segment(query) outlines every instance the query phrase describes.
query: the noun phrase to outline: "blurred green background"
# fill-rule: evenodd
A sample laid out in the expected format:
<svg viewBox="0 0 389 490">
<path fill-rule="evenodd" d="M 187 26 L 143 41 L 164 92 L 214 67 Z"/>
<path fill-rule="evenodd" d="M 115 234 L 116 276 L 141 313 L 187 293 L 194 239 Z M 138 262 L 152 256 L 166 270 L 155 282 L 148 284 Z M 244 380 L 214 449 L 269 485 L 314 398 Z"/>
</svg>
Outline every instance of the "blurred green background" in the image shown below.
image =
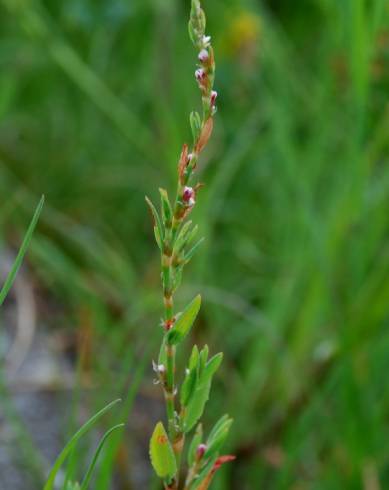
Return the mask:
<svg viewBox="0 0 389 490">
<path fill-rule="evenodd" d="M 214 136 L 201 163 L 200 179 L 206 183 L 193 214 L 206 241 L 186 271 L 178 302 L 179 306 L 199 291 L 205 300 L 192 341 L 209 344 L 212 352 L 224 351 L 225 359 L 206 410 L 208 428 L 221 412 L 228 412 L 235 420 L 228 450 L 239 458 L 219 473 L 214 489 L 355 489 L 376 490 L 389 488 L 389 127 L 389 6 L 384 0 L 203 0 L 217 60 L 218 111 Z M 41 194 L 46 194 L 45 208 L 28 254 L 27 266 L 38 298 L 38 324 L 45 324 L 51 337 L 59 332 L 69 340 L 65 350 L 77 373 L 77 386 L 93 385 L 85 397 L 79 387 L 72 396 L 73 419 L 124 393 L 128 409 L 135 391 L 149 415 L 144 428 L 145 441 L 156 419 L 151 407 L 160 407 L 159 387 L 153 387 L 150 360 L 158 350 L 161 303 L 158 256 L 144 199 L 145 193 L 155 200 L 159 185 L 173 191 L 180 147 L 190 136 L 188 113 L 200 105 L 194 74 L 196 57 L 187 35 L 189 0 L 46 0 L 1 0 L 0 7 L 0 187 L 2 198 L 0 217 L 2 248 L 16 249 Z M 110 452 L 114 464 L 104 463 L 96 490 L 107 490 L 114 466 L 119 490 L 130 489 L 136 470 L 131 448 L 140 443 L 129 430 Z M 65 417 L 60 428 L 65 440 L 73 425 Z M 25 474 L 32 472 L 26 455 Z"/>
</svg>

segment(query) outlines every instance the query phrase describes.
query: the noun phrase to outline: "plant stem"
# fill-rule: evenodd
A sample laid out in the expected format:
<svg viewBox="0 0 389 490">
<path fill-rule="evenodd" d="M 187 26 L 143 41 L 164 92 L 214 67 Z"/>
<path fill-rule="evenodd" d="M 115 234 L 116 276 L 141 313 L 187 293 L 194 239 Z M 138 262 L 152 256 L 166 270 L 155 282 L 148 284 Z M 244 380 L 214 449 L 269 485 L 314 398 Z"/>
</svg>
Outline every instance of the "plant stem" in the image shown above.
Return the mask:
<svg viewBox="0 0 389 490">
<path fill-rule="evenodd" d="M 210 44 L 210 37 L 205 36 L 205 17 L 198 0 L 192 0 L 191 16 L 189 26 L 191 39 L 198 51 L 199 68 L 195 71 L 195 75 L 201 92 L 203 113 L 202 118 L 197 112 L 191 113 L 191 123 L 193 138 L 192 152 L 188 154 L 188 146 L 184 144 L 178 166 L 177 191 L 173 207 L 171 208 L 166 191 L 161 190 L 163 223 L 159 225 L 164 232 L 160 231 L 159 245 L 162 251 L 161 256 L 161 264 L 164 305 L 164 319 L 165 341 L 164 352 L 166 359 L 159 374 L 164 391 L 168 424 L 168 434 L 175 455 L 177 471 L 171 483 L 165 483 L 165 488 L 174 490 L 178 489 L 181 459 L 185 441 L 185 436 L 181 422 L 181 418 L 176 411 L 176 402 L 175 365 L 176 347 L 166 342 L 166 334 L 174 325 L 176 318 L 174 312 L 174 292 L 177 287 L 177 274 L 188 261 L 188 256 L 175 249 L 175 245 L 184 221 L 195 203 L 196 194 L 199 184 L 193 188 L 189 187 L 200 154 L 207 143 L 213 128 L 213 116 L 216 111 L 215 102 L 217 94 L 213 89 L 215 65 L 213 50 Z"/>
<path fill-rule="evenodd" d="M 172 258 L 171 227 L 166 229 L 166 234 L 163 253 L 161 259 L 162 277 L 164 297 L 164 310 L 165 329 L 167 332 L 173 322 L 173 308 L 172 279 Z M 175 373 L 175 348 L 166 344 L 165 348 L 166 356 L 166 380 L 164 390 L 170 437 L 174 438 L 174 428 L 175 424 L 174 420 L 175 414 L 175 405 L 174 401 L 175 395 L 174 391 L 175 389 L 174 383 Z"/>
<path fill-rule="evenodd" d="M 199 469 L 200 465 L 200 461 L 196 461 L 192 467 L 189 470 L 187 478 L 185 482 L 185 485 L 184 490 L 188 490 L 190 488 L 191 484 L 195 477 Z"/>
<path fill-rule="evenodd" d="M 166 348 L 166 356 L 167 360 L 166 373 L 166 388 L 165 392 L 166 406 L 169 425 L 169 434 L 172 439 L 175 435 L 175 423 L 174 419 L 175 415 L 175 405 L 174 382 L 175 360 L 175 348 L 167 345 Z"/>
</svg>

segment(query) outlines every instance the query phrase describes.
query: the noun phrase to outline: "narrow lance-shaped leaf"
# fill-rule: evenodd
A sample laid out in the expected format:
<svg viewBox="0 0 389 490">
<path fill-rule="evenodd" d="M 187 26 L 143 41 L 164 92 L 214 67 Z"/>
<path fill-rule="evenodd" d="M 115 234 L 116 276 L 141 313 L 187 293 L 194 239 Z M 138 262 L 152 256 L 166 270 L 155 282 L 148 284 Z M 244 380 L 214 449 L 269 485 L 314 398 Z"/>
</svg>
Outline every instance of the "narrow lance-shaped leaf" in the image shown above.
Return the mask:
<svg viewBox="0 0 389 490">
<path fill-rule="evenodd" d="M 180 285 L 182 280 L 183 268 L 183 266 L 179 266 L 174 268 L 173 277 L 173 292 L 175 292 Z"/>
<path fill-rule="evenodd" d="M 168 196 L 167 191 L 164 189 L 160 188 L 159 191 L 161 196 L 161 200 L 162 214 L 165 227 L 170 228 L 173 216 L 173 213 L 171 205 Z"/>
<path fill-rule="evenodd" d="M 176 472 L 177 469 L 175 456 L 167 434 L 162 422 L 158 422 L 155 428 L 150 441 L 150 456 L 151 462 L 156 473 L 161 478 L 172 478 Z"/>
<path fill-rule="evenodd" d="M 185 432 L 189 432 L 194 426 L 200 418 L 204 410 L 205 405 L 208 400 L 211 386 L 211 382 L 207 382 L 209 383 L 200 384 L 196 389 L 192 396 L 187 408 L 185 415 L 183 426 Z"/>
<path fill-rule="evenodd" d="M 199 424 L 196 429 L 195 434 L 194 434 L 190 445 L 188 451 L 188 465 L 191 466 L 193 465 L 195 461 L 196 453 L 198 447 L 202 442 L 203 433 L 202 426 L 203 425 Z"/>
<path fill-rule="evenodd" d="M 187 405 L 196 387 L 198 371 L 197 366 L 198 364 L 199 352 L 196 344 L 193 348 L 185 378 L 182 384 L 180 392 L 180 399 L 182 407 Z"/>
<path fill-rule="evenodd" d="M 177 319 L 172 329 L 168 332 L 167 337 L 167 342 L 171 345 L 175 345 L 182 341 L 186 336 L 190 330 L 196 318 L 200 308 L 201 304 L 201 296 L 197 295 L 192 301 L 185 309 Z"/>
<path fill-rule="evenodd" d="M 218 433 L 221 428 L 222 428 L 226 421 L 230 420 L 227 414 L 225 414 L 217 421 L 210 433 L 207 440 L 207 444 L 209 444 L 215 437 Z"/>
<path fill-rule="evenodd" d="M 163 242 L 162 237 L 159 231 L 158 227 L 154 226 L 154 234 L 156 242 L 160 250 L 162 251 L 163 247 Z"/>
<path fill-rule="evenodd" d="M 166 356 L 166 336 L 165 334 L 162 340 L 159 354 L 158 359 L 158 364 L 167 366 L 166 365 L 167 361 Z"/>
<path fill-rule="evenodd" d="M 190 487 L 190 490 L 204 489 L 208 488 L 206 485 L 206 481 L 209 476 L 211 473 L 215 463 L 216 459 L 217 458 L 212 458 L 212 459 L 208 461 L 198 474 Z"/>
<path fill-rule="evenodd" d="M 198 248 L 204 240 L 204 238 L 202 238 L 185 254 L 184 258 L 184 262 L 187 264 L 191 259 L 195 253 Z"/>
<path fill-rule="evenodd" d="M 195 237 L 198 231 L 198 225 L 195 225 L 189 233 L 187 239 L 187 244 L 191 243 L 192 241 Z"/>
<path fill-rule="evenodd" d="M 0 294 L 0 305 L 2 305 L 14 281 L 18 271 L 21 265 L 29 244 L 34 230 L 38 221 L 44 202 L 44 196 L 42 196 L 36 209 L 33 217 L 26 233 L 19 251 L 10 271 L 2 288 Z"/>
<path fill-rule="evenodd" d="M 154 205 L 150 199 L 146 196 L 145 199 L 150 209 L 153 218 L 154 224 L 154 230 L 156 241 L 160 249 L 162 250 L 162 242 L 164 238 L 162 225 L 161 222 L 159 215 Z"/>
<path fill-rule="evenodd" d="M 178 237 L 174 247 L 174 253 L 178 258 L 180 262 L 187 263 L 187 257 L 190 252 L 192 257 L 195 251 L 202 240 L 200 240 L 198 244 L 186 251 L 185 250 L 191 243 L 196 235 L 198 231 L 198 227 L 199 226 L 195 225 L 192 230 L 187 229 L 185 235 Z"/>
<path fill-rule="evenodd" d="M 223 353 L 218 353 L 209 360 L 206 365 L 204 369 L 204 371 L 202 375 L 202 380 L 206 381 L 211 380 L 213 376 L 216 372 L 218 368 L 219 368 L 223 358 Z"/>
<path fill-rule="evenodd" d="M 232 423 L 232 419 L 227 416 L 223 416 L 218 422 L 215 426 L 210 435 L 206 443 L 207 447 L 204 458 L 206 459 L 217 456 L 225 441 L 227 437 Z"/>
<path fill-rule="evenodd" d="M 205 405 L 208 400 L 213 376 L 220 365 L 222 358 L 222 353 L 219 353 L 212 358 L 206 365 L 203 370 L 197 383 L 196 388 L 191 397 L 185 412 L 183 423 L 184 431 L 189 432 L 194 426 L 202 415 L 204 410 Z M 200 359 L 201 361 L 201 354 Z"/>
<path fill-rule="evenodd" d="M 206 344 L 201 351 L 199 357 L 199 373 L 201 376 L 204 370 L 208 359 L 209 349 L 208 345 Z"/>
<path fill-rule="evenodd" d="M 185 246 L 189 232 L 192 222 L 188 220 L 181 228 L 176 239 L 174 244 L 173 253 L 177 253 L 176 252 L 181 250 L 183 246 Z"/>
<path fill-rule="evenodd" d="M 194 143 L 196 143 L 200 135 L 201 127 L 201 119 L 199 113 L 195 111 L 192 111 L 190 115 L 190 124 Z"/>
</svg>

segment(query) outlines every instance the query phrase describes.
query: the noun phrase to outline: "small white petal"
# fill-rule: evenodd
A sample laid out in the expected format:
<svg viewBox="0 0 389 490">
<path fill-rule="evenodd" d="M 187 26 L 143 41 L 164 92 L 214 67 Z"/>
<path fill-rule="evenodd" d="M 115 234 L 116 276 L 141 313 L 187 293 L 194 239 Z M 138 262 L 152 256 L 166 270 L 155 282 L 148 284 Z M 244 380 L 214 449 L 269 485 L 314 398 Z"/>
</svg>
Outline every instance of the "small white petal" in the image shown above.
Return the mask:
<svg viewBox="0 0 389 490">
<path fill-rule="evenodd" d="M 211 39 L 211 36 L 206 36 L 204 35 L 202 39 L 202 44 L 203 42 L 204 47 L 208 47 L 210 43 Z"/>
</svg>

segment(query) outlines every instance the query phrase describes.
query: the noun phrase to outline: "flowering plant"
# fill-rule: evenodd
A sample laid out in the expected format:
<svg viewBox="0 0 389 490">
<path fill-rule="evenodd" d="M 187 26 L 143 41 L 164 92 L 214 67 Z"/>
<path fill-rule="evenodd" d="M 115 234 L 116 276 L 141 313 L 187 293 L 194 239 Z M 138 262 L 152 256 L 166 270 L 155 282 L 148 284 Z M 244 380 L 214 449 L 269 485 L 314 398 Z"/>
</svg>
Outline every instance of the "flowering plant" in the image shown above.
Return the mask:
<svg viewBox="0 0 389 490">
<path fill-rule="evenodd" d="M 212 134 L 217 94 L 213 88 L 215 75 L 215 59 L 210 37 L 205 34 L 206 19 L 199 0 L 192 0 L 189 24 L 189 35 L 198 53 L 198 65 L 195 75 L 202 97 L 202 115 L 195 111 L 189 115 L 193 139 L 191 149 L 184 143 L 178 164 L 177 192 L 173 206 L 166 190 L 160 188 L 161 208 L 160 214 L 151 201 L 146 197 L 153 218 L 155 238 L 161 254 L 161 272 L 164 303 L 164 317 L 162 323 L 164 333 L 158 361 L 152 364 L 158 381 L 162 386 L 165 398 L 168 426 L 166 430 L 162 422 L 157 423 L 150 441 L 150 455 L 152 464 L 158 476 L 163 480 L 164 488 L 174 490 L 180 488 L 181 461 L 187 436 L 195 428 L 187 455 L 188 471 L 182 487 L 187 490 L 207 490 L 215 472 L 223 463 L 232 460 L 234 456 L 219 456 L 219 452 L 227 436 L 232 420 L 226 415 L 220 418 L 205 440 L 202 427 L 199 422 L 209 396 L 212 380 L 222 361 L 222 352 L 209 359 L 208 345 L 200 349 L 195 345 L 192 350 L 183 382 L 178 390 L 175 368 L 177 349 L 188 334 L 200 309 L 201 297 L 197 295 L 180 313 L 176 313 L 174 307 L 174 295 L 181 282 L 184 267 L 189 262 L 202 240 L 193 243 L 198 229 L 187 219 L 195 204 L 201 183 L 192 184 L 200 155 Z"/>
</svg>

